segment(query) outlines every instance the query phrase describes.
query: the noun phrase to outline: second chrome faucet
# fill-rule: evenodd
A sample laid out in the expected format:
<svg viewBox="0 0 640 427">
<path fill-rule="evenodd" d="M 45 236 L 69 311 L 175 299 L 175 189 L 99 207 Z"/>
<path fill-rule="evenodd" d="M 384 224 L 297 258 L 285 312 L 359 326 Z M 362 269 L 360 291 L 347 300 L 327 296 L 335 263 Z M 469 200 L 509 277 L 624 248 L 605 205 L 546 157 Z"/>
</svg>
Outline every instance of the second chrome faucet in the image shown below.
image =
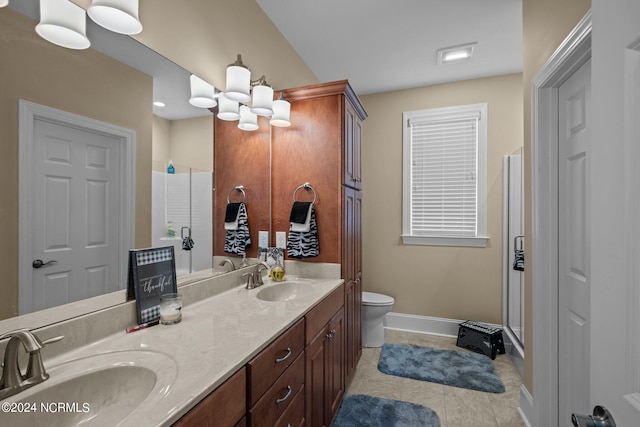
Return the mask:
<svg viewBox="0 0 640 427">
<path fill-rule="evenodd" d="M 245 278 L 246 276 L 246 289 L 253 289 L 265 285 L 262 276 L 262 271 L 268 270 L 270 269 L 269 265 L 264 262 L 260 262 L 255 268 L 254 272 L 248 272 L 243 274 L 242 277 Z"/>
</svg>

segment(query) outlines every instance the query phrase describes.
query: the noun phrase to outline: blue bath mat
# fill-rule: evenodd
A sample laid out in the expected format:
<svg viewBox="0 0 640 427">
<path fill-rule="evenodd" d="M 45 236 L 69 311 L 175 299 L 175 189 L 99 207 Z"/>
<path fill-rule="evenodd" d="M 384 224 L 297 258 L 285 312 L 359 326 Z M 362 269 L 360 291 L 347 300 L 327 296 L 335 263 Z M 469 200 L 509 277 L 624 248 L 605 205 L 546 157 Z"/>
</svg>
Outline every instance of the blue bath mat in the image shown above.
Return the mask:
<svg viewBox="0 0 640 427">
<path fill-rule="evenodd" d="M 435 349 L 410 345 L 390 344 L 384 344 L 381 351 L 378 368 L 381 372 L 392 375 L 433 382 L 446 385 L 494 393 L 503 393 L 505 388 L 496 371 L 491 359 L 485 355 L 468 352 Z"/>
<path fill-rule="evenodd" d="M 375 397 L 366 395 L 349 395 L 344 398 L 334 422 L 333 427 L 440 427 L 440 422 L 438 416 L 432 409 L 412 403 Z"/>
</svg>

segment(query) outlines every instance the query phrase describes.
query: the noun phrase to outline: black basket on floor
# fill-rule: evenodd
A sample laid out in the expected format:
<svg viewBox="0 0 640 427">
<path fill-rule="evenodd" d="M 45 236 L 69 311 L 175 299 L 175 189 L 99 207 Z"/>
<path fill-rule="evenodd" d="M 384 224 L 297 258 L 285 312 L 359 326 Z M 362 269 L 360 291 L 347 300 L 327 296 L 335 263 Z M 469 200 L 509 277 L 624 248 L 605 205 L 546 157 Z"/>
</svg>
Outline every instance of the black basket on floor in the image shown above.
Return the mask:
<svg viewBox="0 0 640 427">
<path fill-rule="evenodd" d="M 493 361 L 497 354 L 505 354 L 505 348 L 501 329 L 488 324 L 470 321 L 465 321 L 459 325 L 459 330 L 456 345 L 466 349 L 489 356 Z"/>
</svg>

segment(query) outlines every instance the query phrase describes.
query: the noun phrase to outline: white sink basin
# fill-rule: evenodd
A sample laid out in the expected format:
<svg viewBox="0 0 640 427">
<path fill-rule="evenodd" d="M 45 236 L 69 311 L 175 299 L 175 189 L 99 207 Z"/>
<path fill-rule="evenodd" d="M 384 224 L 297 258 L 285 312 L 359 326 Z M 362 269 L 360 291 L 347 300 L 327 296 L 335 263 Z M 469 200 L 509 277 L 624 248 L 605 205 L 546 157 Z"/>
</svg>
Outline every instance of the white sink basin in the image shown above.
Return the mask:
<svg viewBox="0 0 640 427">
<path fill-rule="evenodd" d="M 307 294 L 311 292 L 309 283 L 302 281 L 287 281 L 271 285 L 260 290 L 256 295 L 257 298 L 264 301 L 275 302 L 284 302 L 293 300 L 298 297 Z"/>
<path fill-rule="evenodd" d="M 2 404 L 15 402 L 15 409 L 20 411 L 15 413 L 2 411 L 1 417 L 3 425 L 20 426 L 39 426 L 116 425 L 127 418 L 133 411 L 148 410 L 159 402 L 167 393 L 177 374 L 177 367 L 173 359 L 161 353 L 142 351 L 125 351 L 106 353 L 70 361 L 46 369 L 51 377 L 42 383 L 6 399 Z"/>
</svg>

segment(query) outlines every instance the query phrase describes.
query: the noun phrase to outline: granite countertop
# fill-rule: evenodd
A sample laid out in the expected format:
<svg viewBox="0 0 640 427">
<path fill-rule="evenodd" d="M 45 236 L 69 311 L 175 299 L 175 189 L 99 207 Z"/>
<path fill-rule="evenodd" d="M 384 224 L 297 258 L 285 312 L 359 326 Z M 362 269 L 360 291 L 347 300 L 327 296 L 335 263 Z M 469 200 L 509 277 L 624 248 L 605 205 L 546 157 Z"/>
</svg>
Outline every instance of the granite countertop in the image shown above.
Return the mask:
<svg viewBox="0 0 640 427">
<path fill-rule="evenodd" d="M 298 279 L 304 282 L 305 290 L 288 302 L 273 302 L 260 300 L 255 295 L 262 289 L 281 284 L 265 280 L 265 286 L 250 290 L 240 286 L 193 304 L 184 307 L 182 322 L 175 325 L 159 325 L 132 333 L 119 332 L 83 347 L 45 362 L 47 368 L 72 360 L 108 352 L 127 351 L 142 351 L 162 353 L 174 361 L 177 374 L 163 397 L 143 405 L 118 425 L 124 426 L 156 425 L 161 426 L 170 425 L 175 422 L 246 363 L 344 281 L 339 279 Z M 296 279 L 287 277 L 288 282 Z"/>
</svg>

